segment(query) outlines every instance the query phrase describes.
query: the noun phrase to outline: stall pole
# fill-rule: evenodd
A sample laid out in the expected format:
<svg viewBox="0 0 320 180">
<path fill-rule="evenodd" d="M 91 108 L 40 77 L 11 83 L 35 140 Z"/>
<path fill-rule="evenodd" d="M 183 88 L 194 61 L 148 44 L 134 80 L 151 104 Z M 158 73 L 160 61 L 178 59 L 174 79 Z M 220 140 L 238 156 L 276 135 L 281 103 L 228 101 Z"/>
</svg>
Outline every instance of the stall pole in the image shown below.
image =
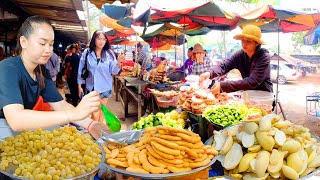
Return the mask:
<svg viewBox="0 0 320 180">
<path fill-rule="evenodd" d="M 91 35 L 90 20 L 89 8 L 88 1 L 89 0 L 86 0 L 86 7 L 88 20 L 87 23 L 88 21 L 87 27 L 88 25 L 88 38 L 90 41 Z"/>
</svg>

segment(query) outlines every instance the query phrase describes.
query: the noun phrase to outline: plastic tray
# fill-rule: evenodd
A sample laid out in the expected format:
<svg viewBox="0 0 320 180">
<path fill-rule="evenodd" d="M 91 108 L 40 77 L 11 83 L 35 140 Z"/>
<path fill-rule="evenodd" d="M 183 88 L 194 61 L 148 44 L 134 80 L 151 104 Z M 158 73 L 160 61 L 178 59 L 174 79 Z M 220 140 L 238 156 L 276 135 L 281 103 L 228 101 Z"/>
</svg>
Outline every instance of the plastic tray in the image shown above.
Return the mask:
<svg viewBox="0 0 320 180">
<path fill-rule="evenodd" d="M 316 170 L 305 176 L 301 178 L 297 179 L 298 180 L 306 180 L 320 173 L 320 168 L 319 166 Z M 203 144 L 208 145 L 212 145 L 213 140 L 213 136 L 212 136 Z M 313 132 L 309 131 L 313 138 L 314 138 L 319 142 L 320 142 L 320 138 L 315 134 Z M 234 125 L 222 130 L 220 132 L 224 131 L 230 128 L 242 125 L 242 123 L 240 124 Z M 230 177 L 231 176 L 225 175 L 223 176 L 227 179 L 235 180 L 239 180 L 238 179 Z M 218 158 L 219 156 L 220 155 L 216 156 Z"/>
</svg>

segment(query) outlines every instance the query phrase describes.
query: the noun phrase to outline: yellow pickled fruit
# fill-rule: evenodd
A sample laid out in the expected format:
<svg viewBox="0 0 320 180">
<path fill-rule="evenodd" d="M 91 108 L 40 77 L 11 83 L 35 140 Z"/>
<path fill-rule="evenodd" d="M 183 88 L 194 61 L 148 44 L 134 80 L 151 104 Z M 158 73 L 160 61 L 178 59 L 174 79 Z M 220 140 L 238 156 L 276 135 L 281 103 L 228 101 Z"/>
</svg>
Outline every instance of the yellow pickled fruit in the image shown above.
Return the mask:
<svg viewBox="0 0 320 180">
<path fill-rule="evenodd" d="M 291 122 L 286 120 L 287 121 L 281 121 L 274 123 L 274 126 L 280 129 L 283 128 L 285 128 L 292 124 Z"/>
<path fill-rule="evenodd" d="M 252 152 L 256 152 L 260 151 L 261 147 L 260 145 L 255 145 L 253 146 L 249 148 L 248 147 L 248 151 Z"/>
<path fill-rule="evenodd" d="M 277 122 L 281 119 L 281 116 L 280 115 L 272 114 L 268 114 L 264 116 L 265 119 L 269 119 L 273 124 Z"/>
<path fill-rule="evenodd" d="M 305 149 L 308 155 L 309 157 L 310 155 L 313 151 L 318 149 L 317 145 L 313 144 L 312 144 L 306 149 Z"/>
<path fill-rule="evenodd" d="M 257 159 L 256 157 L 255 170 L 258 178 L 259 177 L 263 177 L 265 174 L 269 164 L 270 154 L 269 152 L 264 150 L 265 151 L 260 151 L 258 154 Z"/>
<path fill-rule="evenodd" d="M 244 180 L 264 180 L 268 178 L 269 174 L 267 173 L 266 172 L 263 176 L 259 177 L 258 178 L 257 174 L 251 173 L 246 173 L 243 177 Z"/>
<path fill-rule="evenodd" d="M 308 164 L 308 155 L 305 150 L 301 149 L 298 151 L 298 154 L 302 160 L 302 167 L 298 173 L 299 177 L 307 168 Z"/>
<path fill-rule="evenodd" d="M 255 135 L 253 134 L 248 134 L 245 132 L 243 132 L 242 139 L 242 145 L 247 148 L 249 148 L 253 146 L 255 141 Z"/>
<path fill-rule="evenodd" d="M 310 154 L 308 158 L 308 165 L 315 159 L 316 155 L 316 150 L 313 150 Z"/>
<path fill-rule="evenodd" d="M 259 126 L 254 122 L 246 122 L 244 125 L 244 131 L 249 134 L 253 134 L 255 132 L 259 129 Z"/>
<path fill-rule="evenodd" d="M 238 171 L 241 172 L 247 171 L 247 170 L 249 167 L 250 161 L 254 159 L 257 155 L 257 153 L 248 153 L 244 155 L 242 159 L 241 159 L 239 164 Z"/>
<path fill-rule="evenodd" d="M 256 138 L 258 142 L 264 149 L 268 151 L 272 151 L 273 148 L 275 144 L 275 142 L 272 136 L 267 132 L 262 132 L 258 130 L 256 133 Z"/>
<path fill-rule="evenodd" d="M 270 157 L 270 164 L 274 165 L 278 163 L 279 161 L 280 159 L 281 161 L 281 156 L 279 152 L 277 151 L 279 150 L 273 149 L 271 154 Z"/>
<path fill-rule="evenodd" d="M 234 143 L 231 148 L 229 152 L 226 155 L 224 161 L 224 167 L 226 170 L 230 170 L 235 168 L 240 162 L 241 158 L 243 157 L 243 153 L 242 148 L 238 143 Z"/>
<path fill-rule="evenodd" d="M 295 170 L 297 173 L 300 172 L 301 168 L 302 168 L 303 164 L 302 160 L 299 155 L 297 151 L 296 153 L 291 153 L 293 154 L 288 155 L 287 160 L 287 166 L 288 166 Z"/>
<path fill-rule="evenodd" d="M 282 171 L 285 177 L 289 178 L 290 179 L 295 179 L 299 178 L 299 176 L 297 172 L 292 168 L 288 166 L 284 165 L 283 164 Z"/>
<path fill-rule="evenodd" d="M 315 168 L 307 168 L 299 177 L 301 178 L 307 175 L 315 170 Z"/>
<path fill-rule="evenodd" d="M 241 179 L 243 177 L 242 174 L 230 174 L 230 177 L 237 179 Z"/>
<path fill-rule="evenodd" d="M 229 135 L 226 140 L 221 150 L 220 149 L 220 154 L 227 154 L 231 148 L 233 144 L 233 140 L 232 136 Z"/>
<path fill-rule="evenodd" d="M 280 172 L 272 173 L 269 172 L 269 173 L 272 178 L 279 179 L 280 175 Z"/>
<path fill-rule="evenodd" d="M 320 155 L 317 155 L 314 159 L 308 166 L 310 168 L 315 168 L 320 166 Z"/>
<path fill-rule="evenodd" d="M 252 159 L 249 163 L 249 170 L 254 173 L 256 172 L 255 169 L 255 167 L 256 159 Z"/>
<path fill-rule="evenodd" d="M 269 118 L 265 116 L 265 117 L 262 118 L 259 123 L 259 131 L 265 132 L 270 131 L 272 126 L 271 122 L 271 118 L 270 120 Z"/>
<path fill-rule="evenodd" d="M 218 133 L 214 135 L 215 147 L 216 150 L 219 151 L 222 149 L 225 143 L 226 139 L 223 135 L 224 134 Z"/>
<path fill-rule="evenodd" d="M 280 171 L 282 167 L 284 162 L 283 161 L 285 155 L 284 152 L 280 151 L 280 152 L 278 151 L 280 155 L 280 157 L 276 164 L 271 164 L 271 162 L 268 166 L 268 172 L 271 173 L 276 174 L 274 173 L 280 172 Z"/>
<path fill-rule="evenodd" d="M 300 150 L 301 146 L 301 145 L 298 141 L 294 140 L 288 140 L 283 144 L 282 149 L 282 150 L 287 151 L 290 153 L 294 153 Z"/>
<path fill-rule="evenodd" d="M 274 140 L 275 138 L 275 143 L 280 146 L 284 146 L 283 145 L 286 141 L 286 136 L 284 132 L 279 130 L 275 132 Z"/>
</svg>

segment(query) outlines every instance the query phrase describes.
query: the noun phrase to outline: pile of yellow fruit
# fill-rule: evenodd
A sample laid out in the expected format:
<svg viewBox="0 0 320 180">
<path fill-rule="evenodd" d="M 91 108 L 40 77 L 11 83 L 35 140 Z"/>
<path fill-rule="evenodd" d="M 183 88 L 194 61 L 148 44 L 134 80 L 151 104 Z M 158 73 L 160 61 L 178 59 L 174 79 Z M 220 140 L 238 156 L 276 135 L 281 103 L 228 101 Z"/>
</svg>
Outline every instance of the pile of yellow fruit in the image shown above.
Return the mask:
<svg viewBox="0 0 320 180">
<path fill-rule="evenodd" d="M 69 127 L 63 127 L 49 131 L 45 131 L 40 128 L 34 131 L 25 131 L 18 135 L 6 138 L 4 142 L 0 142 L 0 158 L 1 156 L 0 167 L 1 170 L 8 171 L 11 166 L 16 167 L 14 175 L 30 179 L 62 179 L 75 177 L 91 171 L 98 166 L 101 161 L 102 157 L 101 151 L 99 147 L 91 138 L 89 134 L 85 134 L 77 130 L 74 126 Z"/>
<path fill-rule="evenodd" d="M 248 180 L 283 179 L 296 179 L 306 176 L 320 166 L 320 143 L 313 137 L 311 135 L 308 129 L 298 125 L 296 125 L 288 121 L 283 121 L 278 115 L 270 114 L 259 119 L 244 122 L 241 126 L 236 126 L 223 131 L 214 133 L 214 146 L 219 152 L 219 160 L 227 173 L 230 177 Z"/>
<path fill-rule="evenodd" d="M 138 142 L 134 144 L 122 147 L 118 147 L 112 144 L 104 146 L 106 153 L 106 162 L 112 167 L 125 170 L 130 172 L 146 174 L 163 174 L 184 172 L 204 166 L 208 165 L 214 157 L 218 153 L 212 146 L 203 144 L 199 135 L 183 129 L 166 126 L 149 127 L 145 129 L 142 137 L 140 137 Z"/>
</svg>

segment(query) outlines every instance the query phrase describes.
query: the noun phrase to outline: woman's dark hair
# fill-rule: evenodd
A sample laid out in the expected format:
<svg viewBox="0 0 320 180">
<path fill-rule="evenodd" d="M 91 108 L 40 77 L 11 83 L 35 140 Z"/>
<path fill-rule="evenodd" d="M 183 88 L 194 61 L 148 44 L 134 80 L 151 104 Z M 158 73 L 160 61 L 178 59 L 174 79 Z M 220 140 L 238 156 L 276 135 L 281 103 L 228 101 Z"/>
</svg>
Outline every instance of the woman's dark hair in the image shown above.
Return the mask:
<svg viewBox="0 0 320 180">
<path fill-rule="evenodd" d="M 193 51 L 193 47 L 191 47 L 187 50 Z"/>
<path fill-rule="evenodd" d="M 90 51 L 94 51 L 96 47 L 95 40 L 100 34 L 104 34 L 102 35 L 106 38 L 106 42 L 103 48 L 103 50 L 108 51 L 106 50 L 110 49 L 110 46 L 109 41 L 107 35 L 104 31 L 98 30 L 96 30 L 93 34 L 91 39 L 89 47 Z"/>
<path fill-rule="evenodd" d="M 22 24 L 18 31 L 17 38 L 17 52 L 20 54 L 22 50 L 22 48 L 20 42 L 20 37 L 23 36 L 27 39 L 36 31 L 35 25 L 46 24 L 53 28 L 48 19 L 45 18 L 40 16 L 30 16 L 32 17 L 28 17 Z M 45 79 L 42 73 L 42 69 L 39 64 L 35 69 L 34 71 L 36 75 L 39 85 L 39 86 L 42 90 L 45 86 Z"/>
</svg>

